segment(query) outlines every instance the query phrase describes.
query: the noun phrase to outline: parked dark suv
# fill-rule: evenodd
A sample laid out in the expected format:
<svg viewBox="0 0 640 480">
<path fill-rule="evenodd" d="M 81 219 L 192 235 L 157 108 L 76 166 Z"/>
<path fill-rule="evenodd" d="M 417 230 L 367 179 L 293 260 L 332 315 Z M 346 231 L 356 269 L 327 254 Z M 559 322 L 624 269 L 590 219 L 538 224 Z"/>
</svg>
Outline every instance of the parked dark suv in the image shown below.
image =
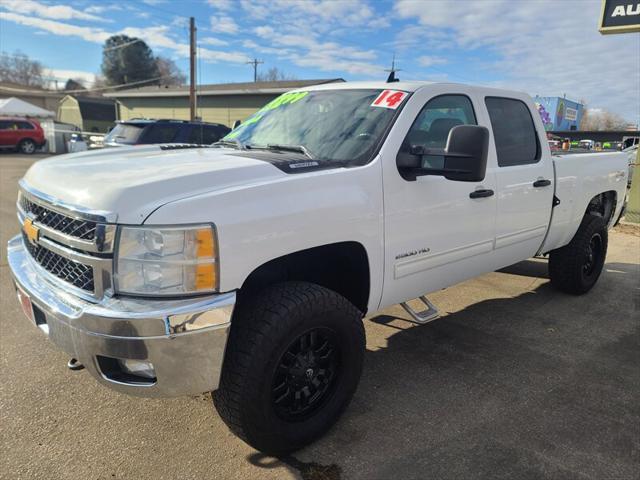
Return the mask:
<svg viewBox="0 0 640 480">
<path fill-rule="evenodd" d="M 209 145 L 217 141 L 228 133 L 231 129 L 221 124 L 198 122 L 192 122 L 180 120 L 165 120 L 134 119 L 123 121 L 118 121 L 116 125 L 107 135 L 104 140 L 105 147 L 125 146 L 130 145 L 176 143 Z"/>
</svg>

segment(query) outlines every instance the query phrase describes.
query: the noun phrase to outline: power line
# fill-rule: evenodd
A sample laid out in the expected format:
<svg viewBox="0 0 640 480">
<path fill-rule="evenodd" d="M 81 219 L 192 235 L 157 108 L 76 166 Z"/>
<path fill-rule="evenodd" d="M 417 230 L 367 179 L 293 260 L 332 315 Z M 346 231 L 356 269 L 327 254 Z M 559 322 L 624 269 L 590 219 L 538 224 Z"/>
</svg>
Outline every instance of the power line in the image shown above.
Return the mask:
<svg viewBox="0 0 640 480">
<path fill-rule="evenodd" d="M 136 38 L 132 40 L 121 44 L 109 47 L 103 47 L 103 52 L 115 50 L 121 48 L 127 47 L 128 46 L 139 42 L 143 42 L 143 40 L 138 38 Z"/>
<path fill-rule="evenodd" d="M 73 90 L 59 91 L 51 91 L 51 93 L 64 93 L 68 94 L 77 93 L 83 93 L 116 89 L 123 87 L 130 86 L 138 85 L 155 81 L 160 80 L 166 78 L 170 78 L 170 76 L 166 75 L 148 79 L 132 82 L 111 86 L 100 87 L 88 89 Z M 25 94 L 34 93 L 34 90 L 28 90 L 2 86 L 1 89 L 7 91 L 18 93 L 23 93 Z"/>
</svg>

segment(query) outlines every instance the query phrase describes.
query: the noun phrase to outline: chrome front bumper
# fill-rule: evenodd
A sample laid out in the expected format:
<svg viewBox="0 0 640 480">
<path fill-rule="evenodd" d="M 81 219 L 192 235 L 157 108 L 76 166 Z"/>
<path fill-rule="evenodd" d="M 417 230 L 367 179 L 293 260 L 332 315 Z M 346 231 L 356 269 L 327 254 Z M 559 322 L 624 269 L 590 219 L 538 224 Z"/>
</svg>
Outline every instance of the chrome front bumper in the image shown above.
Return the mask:
<svg viewBox="0 0 640 480">
<path fill-rule="evenodd" d="M 163 397 L 196 394 L 217 389 L 236 295 L 231 293 L 181 300 L 160 300 L 109 298 L 97 303 L 86 301 L 59 288 L 41 272 L 24 247 L 21 236 L 16 236 L 8 242 L 8 263 L 17 287 L 29 297 L 38 314 L 40 329 L 47 333 L 51 341 L 68 354 L 78 359 L 99 382 L 115 390 L 133 395 L 149 397 Z M 155 370 L 155 380 L 142 383 L 116 377 L 104 369 L 105 360 L 139 360 L 152 363 Z"/>
</svg>

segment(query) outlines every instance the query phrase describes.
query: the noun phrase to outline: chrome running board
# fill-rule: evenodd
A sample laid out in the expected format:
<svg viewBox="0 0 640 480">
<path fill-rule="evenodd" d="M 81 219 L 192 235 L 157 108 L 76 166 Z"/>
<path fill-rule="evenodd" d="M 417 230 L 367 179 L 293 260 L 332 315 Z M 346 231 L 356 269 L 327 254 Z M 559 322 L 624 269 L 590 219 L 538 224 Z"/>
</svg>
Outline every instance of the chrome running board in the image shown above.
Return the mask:
<svg viewBox="0 0 640 480">
<path fill-rule="evenodd" d="M 424 296 L 420 296 L 417 300 L 421 301 L 427 308 L 423 310 L 419 311 L 414 310 L 406 301 L 400 304 L 407 312 L 411 317 L 411 319 L 404 319 L 406 320 L 419 325 L 423 325 L 432 321 L 439 317 L 439 312 L 437 308 Z"/>
</svg>

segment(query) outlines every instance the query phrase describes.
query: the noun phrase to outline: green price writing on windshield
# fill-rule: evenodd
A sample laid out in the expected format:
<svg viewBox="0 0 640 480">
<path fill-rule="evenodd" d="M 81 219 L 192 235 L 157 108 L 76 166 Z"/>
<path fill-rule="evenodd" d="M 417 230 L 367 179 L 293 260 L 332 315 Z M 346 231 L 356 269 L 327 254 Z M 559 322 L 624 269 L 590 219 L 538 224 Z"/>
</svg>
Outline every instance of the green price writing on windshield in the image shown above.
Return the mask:
<svg viewBox="0 0 640 480">
<path fill-rule="evenodd" d="M 257 122 L 261 119 L 266 112 L 270 111 L 282 106 L 294 103 L 307 96 L 310 92 L 288 92 L 276 98 L 267 104 L 225 137 L 226 138 L 234 138 L 247 126 Z"/>
</svg>

